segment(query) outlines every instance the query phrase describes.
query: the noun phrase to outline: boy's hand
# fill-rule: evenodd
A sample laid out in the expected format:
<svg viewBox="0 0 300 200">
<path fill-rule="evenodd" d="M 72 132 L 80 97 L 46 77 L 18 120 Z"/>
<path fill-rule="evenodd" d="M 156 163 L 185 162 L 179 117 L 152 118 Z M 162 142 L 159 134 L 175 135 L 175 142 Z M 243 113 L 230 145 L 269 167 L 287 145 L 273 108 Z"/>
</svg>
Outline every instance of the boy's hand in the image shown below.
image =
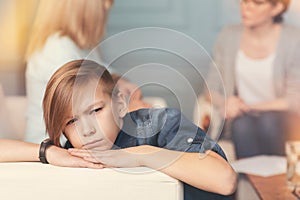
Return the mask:
<svg viewBox="0 0 300 200">
<path fill-rule="evenodd" d="M 103 164 L 104 167 L 137 167 L 142 165 L 139 163 L 139 159 L 141 155 L 132 151 L 135 147 L 131 147 L 131 148 L 122 149 L 118 150 L 108 150 L 102 151 L 96 150 L 74 149 L 68 149 L 69 153 L 73 156 L 75 156 L 85 160 L 85 161 L 90 162 L 97 164 Z"/>
<path fill-rule="evenodd" d="M 54 146 L 50 146 L 46 151 L 46 157 L 49 163 L 56 166 L 67 167 L 73 167 L 90 168 L 99 169 L 103 168 L 103 166 L 100 162 L 96 163 L 90 162 L 79 157 L 77 157 L 70 155 L 66 149 L 61 148 Z"/>
<path fill-rule="evenodd" d="M 175 162 L 184 152 L 173 151 L 149 145 L 142 145 L 140 146 L 136 146 L 122 149 L 118 150 L 108 150 L 102 151 L 96 150 L 74 149 L 68 149 L 69 153 L 75 156 L 82 158 L 87 161 L 95 163 L 100 163 L 104 165 L 104 167 L 126 167 L 124 168 L 133 167 L 138 167 L 143 166 L 158 170 L 163 168 Z"/>
</svg>

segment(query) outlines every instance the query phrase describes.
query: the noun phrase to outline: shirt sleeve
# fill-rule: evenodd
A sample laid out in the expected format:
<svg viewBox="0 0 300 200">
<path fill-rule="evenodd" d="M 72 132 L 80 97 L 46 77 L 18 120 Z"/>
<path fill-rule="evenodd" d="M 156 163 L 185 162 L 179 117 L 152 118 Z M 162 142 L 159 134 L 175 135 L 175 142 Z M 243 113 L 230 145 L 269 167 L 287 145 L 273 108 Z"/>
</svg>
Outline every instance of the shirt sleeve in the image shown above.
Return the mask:
<svg viewBox="0 0 300 200">
<path fill-rule="evenodd" d="M 291 30 L 285 37 L 290 39 L 287 44 L 285 43 L 286 46 L 288 46 L 289 50 L 285 51 L 287 52 L 286 58 L 287 57 L 285 65 L 286 71 L 285 77 L 286 81 L 284 85 L 285 87 L 285 97 L 288 103 L 290 111 L 300 113 L 300 92 L 299 94 L 300 86 L 300 69 L 299 65 L 300 61 L 300 38 L 299 40 L 300 29 L 296 28 Z"/>
<path fill-rule="evenodd" d="M 214 141 L 200 128 L 194 124 L 184 116 L 181 112 L 176 109 L 167 108 L 165 111 L 165 117 L 161 116 L 166 120 L 162 120 L 163 124 L 160 131 L 157 139 L 158 141 L 158 146 L 168 149 L 173 150 L 188 152 L 195 152 L 204 153 L 208 150 L 212 150 L 220 155 L 226 160 L 226 157 L 220 146 Z"/>
</svg>

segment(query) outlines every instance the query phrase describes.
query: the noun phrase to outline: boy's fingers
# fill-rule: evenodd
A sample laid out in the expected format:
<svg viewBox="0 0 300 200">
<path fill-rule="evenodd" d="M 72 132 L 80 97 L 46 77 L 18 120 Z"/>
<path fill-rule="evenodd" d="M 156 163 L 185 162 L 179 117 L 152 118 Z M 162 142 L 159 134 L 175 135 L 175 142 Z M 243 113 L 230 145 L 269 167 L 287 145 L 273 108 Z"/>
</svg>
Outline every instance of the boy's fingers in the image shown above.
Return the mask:
<svg viewBox="0 0 300 200">
<path fill-rule="evenodd" d="M 88 166 L 88 168 L 99 169 L 103 169 L 104 168 L 103 164 L 97 163 L 89 163 Z"/>
<path fill-rule="evenodd" d="M 80 167 L 87 168 L 99 169 L 103 169 L 104 167 L 105 166 L 101 163 L 95 163 L 84 160 L 83 160 L 79 163 L 78 163 Z"/>
<path fill-rule="evenodd" d="M 70 152 L 71 155 L 81 157 L 85 157 L 93 155 L 91 154 L 93 153 L 79 152 Z"/>
<path fill-rule="evenodd" d="M 84 160 L 95 163 L 99 163 L 100 162 L 97 158 L 93 157 L 83 157 Z"/>
</svg>

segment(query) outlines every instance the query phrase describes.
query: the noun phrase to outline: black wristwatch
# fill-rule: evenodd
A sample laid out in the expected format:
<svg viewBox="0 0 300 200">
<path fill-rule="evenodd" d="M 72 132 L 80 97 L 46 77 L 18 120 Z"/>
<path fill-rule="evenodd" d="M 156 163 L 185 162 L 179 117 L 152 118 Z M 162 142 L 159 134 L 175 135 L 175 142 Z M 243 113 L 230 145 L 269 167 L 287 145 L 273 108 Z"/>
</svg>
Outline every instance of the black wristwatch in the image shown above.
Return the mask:
<svg viewBox="0 0 300 200">
<path fill-rule="evenodd" d="M 39 157 L 40 161 L 44 164 L 49 164 L 46 158 L 46 150 L 49 146 L 53 145 L 52 141 L 48 138 L 49 139 L 45 139 L 44 142 L 43 140 L 40 146 L 39 153 Z"/>
</svg>

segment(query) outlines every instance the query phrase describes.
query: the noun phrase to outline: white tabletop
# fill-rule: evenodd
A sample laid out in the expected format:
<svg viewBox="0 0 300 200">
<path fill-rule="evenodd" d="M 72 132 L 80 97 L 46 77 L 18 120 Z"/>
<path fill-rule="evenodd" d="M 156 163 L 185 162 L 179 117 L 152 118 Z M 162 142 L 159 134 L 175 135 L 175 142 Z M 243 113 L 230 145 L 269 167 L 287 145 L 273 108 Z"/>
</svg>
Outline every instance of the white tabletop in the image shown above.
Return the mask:
<svg viewBox="0 0 300 200">
<path fill-rule="evenodd" d="M 0 163 L 0 200 L 36 199 L 49 200 L 67 199 L 71 200 L 94 199 L 112 200 L 116 199 L 121 200 L 132 199 L 147 200 L 153 200 L 157 199 L 172 200 L 183 199 L 183 188 L 181 183 L 177 180 L 157 171 L 154 171 L 148 168 L 130 168 L 98 169 L 72 168 L 56 167 L 51 165 L 47 165 L 36 162 L 29 162 L 25 163 Z"/>
</svg>

